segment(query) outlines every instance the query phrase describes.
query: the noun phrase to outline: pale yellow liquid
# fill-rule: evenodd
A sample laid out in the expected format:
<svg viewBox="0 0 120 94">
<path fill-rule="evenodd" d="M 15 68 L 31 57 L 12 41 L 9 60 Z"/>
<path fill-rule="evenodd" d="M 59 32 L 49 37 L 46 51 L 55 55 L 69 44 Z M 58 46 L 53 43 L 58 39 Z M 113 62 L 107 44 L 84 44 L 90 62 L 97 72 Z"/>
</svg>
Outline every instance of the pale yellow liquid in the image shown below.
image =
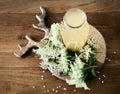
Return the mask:
<svg viewBox="0 0 120 94">
<path fill-rule="evenodd" d="M 64 19 L 69 26 L 76 27 L 80 26 L 84 21 L 84 15 L 80 15 L 82 14 L 76 9 L 77 10 L 73 9 L 69 11 L 65 14 Z"/>
<path fill-rule="evenodd" d="M 68 49 L 72 51 L 80 51 L 85 44 L 87 40 L 89 33 L 89 24 L 85 20 L 83 16 L 83 15 L 78 12 L 71 11 L 69 14 L 65 15 L 66 17 L 67 24 L 71 26 L 76 27 L 81 26 L 78 28 L 72 28 L 68 26 L 64 23 L 62 21 L 60 28 L 60 32 L 64 43 L 67 49 Z"/>
</svg>

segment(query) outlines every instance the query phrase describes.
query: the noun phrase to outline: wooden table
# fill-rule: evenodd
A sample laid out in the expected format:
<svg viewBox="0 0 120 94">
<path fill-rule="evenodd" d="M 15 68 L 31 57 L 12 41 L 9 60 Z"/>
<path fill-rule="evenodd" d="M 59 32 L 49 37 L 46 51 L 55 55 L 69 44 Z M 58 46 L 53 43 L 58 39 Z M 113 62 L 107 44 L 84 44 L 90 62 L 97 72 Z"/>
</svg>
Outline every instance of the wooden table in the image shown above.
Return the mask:
<svg viewBox="0 0 120 94">
<path fill-rule="evenodd" d="M 45 91 L 48 94 L 101 94 L 120 94 L 120 0 L 96 0 L 95 2 L 92 0 L 0 0 L 0 94 L 44 94 Z M 107 46 L 107 59 L 100 73 L 97 78 L 90 79 L 89 86 L 91 89 L 91 91 L 85 91 L 82 89 L 75 89 L 78 91 L 74 92 L 74 86 L 68 86 L 64 81 L 60 80 L 55 77 L 53 77 L 49 71 L 43 71 L 39 66 L 39 61 L 38 57 L 35 57 L 35 54 L 31 53 L 28 57 L 20 59 L 15 57 L 12 52 L 18 51 L 17 44 L 24 44 L 28 42 L 24 38 L 26 34 L 30 35 L 33 39 L 38 40 L 42 38 L 44 34 L 42 31 L 40 31 L 33 29 L 31 25 L 38 22 L 35 18 L 35 14 L 39 14 L 40 13 L 39 8 L 39 6 L 44 6 L 47 10 L 48 11 L 47 26 L 50 26 L 54 22 L 59 22 L 61 21 L 64 14 L 67 9 L 75 7 L 80 8 L 86 12 L 88 17 L 88 22 L 94 26 L 101 32 L 105 39 Z M 57 89 L 57 88 L 60 84 L 61 88 Z M 51 91 L 54 87 L 55 91 Z M 63 88 L 67 88 L 67 90 L 63 90 Z M 104 79 L 104 75 L 105 73 L 106 77 Z M 41 77 L 44 76 L 43 78 Z"/>
</svg>

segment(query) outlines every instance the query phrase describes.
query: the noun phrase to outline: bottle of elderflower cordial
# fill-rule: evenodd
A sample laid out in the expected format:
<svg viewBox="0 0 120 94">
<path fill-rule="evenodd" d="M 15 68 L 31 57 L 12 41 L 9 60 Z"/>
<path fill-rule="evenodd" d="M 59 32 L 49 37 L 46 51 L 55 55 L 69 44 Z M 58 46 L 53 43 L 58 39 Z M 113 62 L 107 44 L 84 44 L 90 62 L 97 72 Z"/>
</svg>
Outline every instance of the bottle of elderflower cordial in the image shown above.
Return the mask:
<svg viewBox="0 0 120 94">
<path fill-rule="evenodd" d="M 84 12 L 81 10 L 77 8 L 73 8 L 73 9 L 68 10 L 65 14 L 63 18 L 63 21 L 61 23 L 60 32 L 64 43 L 67 49 L 71 50 L 72 51 L 80 51 L 80 50 L 85 44 L 87 40 L 89 33 L 89 25 L 87 21 L 87 18 L 85 12 Z"/>
</svg>

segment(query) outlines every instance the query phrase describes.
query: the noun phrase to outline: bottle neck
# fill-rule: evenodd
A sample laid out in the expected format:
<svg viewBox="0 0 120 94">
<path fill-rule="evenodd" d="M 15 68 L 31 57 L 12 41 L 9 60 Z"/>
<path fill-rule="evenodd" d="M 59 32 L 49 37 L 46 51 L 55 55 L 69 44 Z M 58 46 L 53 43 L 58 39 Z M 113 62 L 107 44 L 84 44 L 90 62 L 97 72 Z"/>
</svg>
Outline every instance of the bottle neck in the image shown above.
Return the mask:
<svg viewBox="0 0 120 94">
<path fill-rule="evenodd" d="M 86 23 L 87 17 L 86 19 L 86 15 L 82 10 L 75 8 L 68 10 L 64 16 L 63 19 L 63 23 L 65 27 L 75 29 L 80 28 Z"/>
</svg>

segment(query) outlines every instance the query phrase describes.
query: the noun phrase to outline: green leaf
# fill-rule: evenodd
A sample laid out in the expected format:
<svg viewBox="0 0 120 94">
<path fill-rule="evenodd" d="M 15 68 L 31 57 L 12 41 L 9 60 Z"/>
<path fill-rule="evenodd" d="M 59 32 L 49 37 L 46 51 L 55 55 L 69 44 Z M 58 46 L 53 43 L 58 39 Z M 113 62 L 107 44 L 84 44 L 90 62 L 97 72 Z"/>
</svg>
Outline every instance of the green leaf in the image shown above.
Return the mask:
<svg viewBox="0 0 120 94">
<path fill-rule="evenodd" d="M 83 75 L 85 76 L 82 77 L 83 82 L 84 81 L 88 78 L 88 74 L 87 73 Z"/>
<path fill-rule="evenodd" d="M 95 67 L 93 66 L 87 66 L 83 68 L 82 71 L 85 72 Z"/>
<path fill-rule="evenodd" d="M 90 54 L 90 56 L 88 60 L 88 64 L 90 65 L 94 65 L 96 61 L 94 55 L 95 54 Z"/>
<path fill-rule="evenodd" d="M 95 68 L 93 68 L 92 67 L 91 72 L 94 77 L 96 77 L 96 72 Z"/>
</svg>

